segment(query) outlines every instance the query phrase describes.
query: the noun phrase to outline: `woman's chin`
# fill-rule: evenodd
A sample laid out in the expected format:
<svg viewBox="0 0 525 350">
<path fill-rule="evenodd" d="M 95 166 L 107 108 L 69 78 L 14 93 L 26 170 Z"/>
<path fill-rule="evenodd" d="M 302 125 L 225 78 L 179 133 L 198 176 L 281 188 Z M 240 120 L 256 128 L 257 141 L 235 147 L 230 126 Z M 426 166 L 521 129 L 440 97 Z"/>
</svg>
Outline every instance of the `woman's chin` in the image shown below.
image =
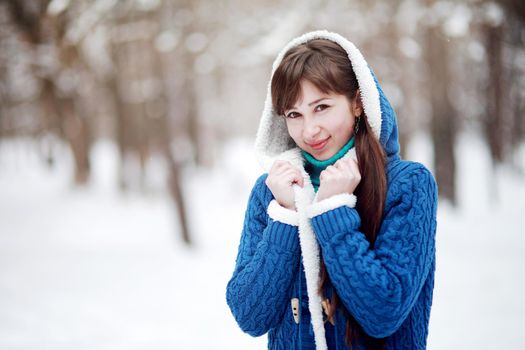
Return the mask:
<svg viewBox="0 0 525 350">
<path fill-rule="evenodd" d="M 329 149 L 324 149 L 326 150 L 319 151 L 311 150 L 313 151 L 309 152 L 316 160 L 320 161 L 324 161 L 330 159 L 336 152 Z"/>
</svg>

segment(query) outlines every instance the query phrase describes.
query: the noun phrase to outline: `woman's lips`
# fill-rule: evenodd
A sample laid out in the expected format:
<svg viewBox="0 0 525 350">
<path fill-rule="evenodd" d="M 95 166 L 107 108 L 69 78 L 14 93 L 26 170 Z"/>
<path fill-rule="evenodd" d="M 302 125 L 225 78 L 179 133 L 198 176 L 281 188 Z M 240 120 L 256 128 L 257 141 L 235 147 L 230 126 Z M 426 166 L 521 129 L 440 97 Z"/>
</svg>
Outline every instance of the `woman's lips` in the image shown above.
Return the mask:
<svg viewBox="0 0 525 350">
<path fill-rule="evenodd" d="M 324 140 L 316 143 L 309 143 L 308 145 L 313 149 L 317 151 L 322 149 L 328 142 L 329 138 L 328 138 Z"/>
</svg>

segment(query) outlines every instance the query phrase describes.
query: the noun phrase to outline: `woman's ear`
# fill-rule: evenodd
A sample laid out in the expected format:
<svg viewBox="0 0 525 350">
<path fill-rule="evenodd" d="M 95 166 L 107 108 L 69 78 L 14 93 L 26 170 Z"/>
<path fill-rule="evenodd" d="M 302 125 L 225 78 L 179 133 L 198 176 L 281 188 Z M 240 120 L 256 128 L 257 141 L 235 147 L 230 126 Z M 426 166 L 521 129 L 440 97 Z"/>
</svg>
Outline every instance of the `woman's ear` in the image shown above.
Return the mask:
<svg viewBox="0 0 525 350">
<path fill-rule="evenodd" d="M 363 107 L 361 98 L 361 94 L 359 89 L 357 89 L 356 96 L 354 100 L 352 114 L 356 117 L 360 116 L 363 112 Z"/>
</svg>

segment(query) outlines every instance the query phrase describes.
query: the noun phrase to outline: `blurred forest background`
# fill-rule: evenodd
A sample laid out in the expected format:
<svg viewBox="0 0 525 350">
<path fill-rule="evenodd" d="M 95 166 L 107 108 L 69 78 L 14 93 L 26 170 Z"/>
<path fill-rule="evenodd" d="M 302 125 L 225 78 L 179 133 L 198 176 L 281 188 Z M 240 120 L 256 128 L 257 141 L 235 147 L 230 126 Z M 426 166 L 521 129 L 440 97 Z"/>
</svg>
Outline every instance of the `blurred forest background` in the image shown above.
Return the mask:
<svg viewBox="0 0 525 350">
<path fill-rule="evenodd" d="M 251 151 L 275 54 L 292 38 L 310 30 L 327 29 L 349 38 L 362 51 L 397 112 L 403 156 L 421 161 L 433 171 L 439 185 L 436 287 L 429 334 L 429 349 L 524 348 L 525 336 L 522 329 L 525 312 L 524 237 L 521 220 L 525 197 L 525 0 L 365 0 L 259 1 L 219 0 L 0 0 L 0 349 L 239 349 L 266 348 L 265 339 L 252 339 L 240 331 L 226 306 L 224 292 L 233 268 L 248 193 L 259 172 Z"/>
<path fill-rule="evenodd" d="M 120 157 L 117 186 L 124 191 L 131 188 L 144 189 L 144 168 L 151 154 L 162 155 L 168 170 L 167 187 L 178 205 L 179 216 L 184 218 L 184 201 L 180 186 L 180 167 L 189 163 L 213 168 L 218 146 L 234 135 L 254 135 L 264 99 L 271 63 L 278 50 L 291 38 L 309 30 L 323 28 L 336 31 L 349 38 L 361 49 L 376 73 L 398 114 L 402 151 L 415 131 L 424 130 L 432 137 L 434 172 L 439 184 L 440 196 L 454 204 L 457 200 L 455 179 L 456 165 L 454 150 L 456 135 L 466 129 L 478 129 L 489 146 L 493 164 L 515 163 L 516 152 L 525 135 L 525 2 L 518 0 L 487 1 L 483 0 L 447 1 L 428 0 L 362 1 L 305 1 L 295 9 L 286 1 L 126 0 L 39 0 L 5 1 L 0 2 L 0 139 L 29 137 L 39 142 L 42 160 L 52 167 L 61 160 L 55 156 L 56 143 L 67 143 L 74 158 L 74 184 L 83 185 L 90 181 L 90 149 L 101 138 L 113 140 L 118 146 Z M 186 223 L 182 220 L 184 241 L 191 242 Z"/>
</svg>

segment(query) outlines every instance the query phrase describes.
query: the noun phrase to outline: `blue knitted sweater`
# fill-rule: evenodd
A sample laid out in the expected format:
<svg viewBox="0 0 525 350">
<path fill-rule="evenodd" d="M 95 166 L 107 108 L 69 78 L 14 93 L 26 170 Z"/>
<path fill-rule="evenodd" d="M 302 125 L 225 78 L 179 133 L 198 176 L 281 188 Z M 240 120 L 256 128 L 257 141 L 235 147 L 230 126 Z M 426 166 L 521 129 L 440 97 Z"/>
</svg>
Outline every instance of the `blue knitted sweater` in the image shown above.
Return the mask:
<svg viewBox="0 0 525 350">
<path fill-rule="evenodd" d="M 369 336 L 386 339 L 386 349 L 426 349 L 426 343 L 434 283 L 437 188 L 432 174 L 422 164 L 400 160 L 395 113 L 374 76 L 375 89 L 379 92 L 381 123 L 380 141 L 387 155 L 386 175 L 388 184 L 382 222 L 373 250 L 359 228 L 361 221 L 360 213 L 351 205 L 340 205 L 314 213 L 310 218 L 331 282 L 345 306 Z M 294 318 L 291 301 L 294 297 L 299 299 L 299 314 L 308 314 L 306 296 L 299 289 L 304 279 L 304 272 L 301 268 L 301 252 L 297 225 L 270 214 L 269 207 L 274 197 L 265 183 L 267 173 L 257 179 L 249 198 L 233 276 L 227 286 L 227 302 L 240 328 L 254 337 L 268 333 L 268 349 L 299 349 L 304 339 L 301 339 L 301 322 L 309 322 L 308 317 L 300 317 L 298 324 Z M 331 349 L 347 349 L 344 340 L 346 321 L 340 311 L 335 317 L 334 340 L 327 345 Z M 363 343 L 355 343 L 353 349 L 364 349 Z"/>
</svg>

